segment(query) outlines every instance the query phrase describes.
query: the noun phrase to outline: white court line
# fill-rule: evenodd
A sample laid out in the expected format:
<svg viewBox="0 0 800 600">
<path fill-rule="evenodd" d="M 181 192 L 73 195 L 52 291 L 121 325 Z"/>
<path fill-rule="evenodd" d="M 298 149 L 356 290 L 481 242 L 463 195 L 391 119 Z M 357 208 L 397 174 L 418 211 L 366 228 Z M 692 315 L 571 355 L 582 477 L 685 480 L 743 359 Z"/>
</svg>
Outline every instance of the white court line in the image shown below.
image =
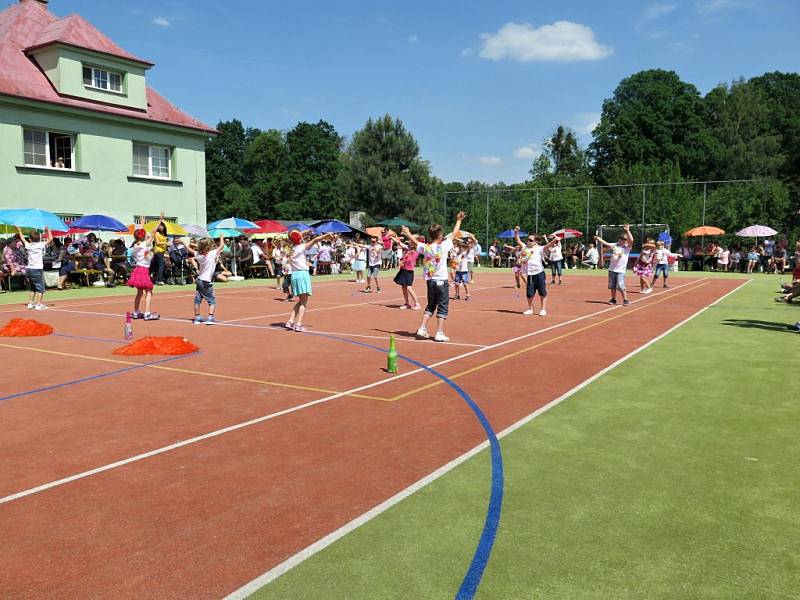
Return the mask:
<svg viewBox="0 0 800 600">
<path fill-rule="evenodd" d="M 336 399 L 392 382 L 425 370 L 419 368 L 414 370 L 335 394 L 313 401 L 220 429 L 131 457 L 31 488 L 0 498 L 0 504 L 5 503 L 119 467 L 233 431 L 237 430 Z M 540 330 L 488 346 L 431 364 L 430 369 L 446 364 L 517 341 L 538 335 L 545 332 L 613 310 L 621 310 L 622 306 L 618 305 Z M 701 279 L 671 288 L 667 292 L 655 293 L 631 302 L 631 304 L 650 299 L 705 280 Z"/>
<path fill-rule="evenodd" d="M 348 534 L 355 530 L 454 469 L 490 446 L 489 441 L 484 441 L 397 493 L 378 505 L 345 524 L 319 540 L 303 549 L 225 597 L 225 600 L 242 600 Z M 737 291 L 753 280 L 747 280 L 736 288 L 667 330 L 591 376 L 578 385 L 514 423 L 496 435 L 499 440 L 505 437 L 566 400 L 612 370 L 659 341 Z"/>
</svg>

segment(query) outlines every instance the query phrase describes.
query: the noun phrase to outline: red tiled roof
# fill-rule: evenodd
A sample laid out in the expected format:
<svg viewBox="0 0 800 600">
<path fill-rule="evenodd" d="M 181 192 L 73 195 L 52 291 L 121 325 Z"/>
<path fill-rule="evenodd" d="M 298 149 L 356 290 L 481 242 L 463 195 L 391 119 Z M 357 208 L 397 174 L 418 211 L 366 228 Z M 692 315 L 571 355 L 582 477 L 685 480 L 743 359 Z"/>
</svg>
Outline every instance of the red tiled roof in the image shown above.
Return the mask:
<svg viewBox="0 0 800 600">
<path fill-rule="evenodd" d="M 32 45 L 26 49 L 29 51 L 57 43 L 61 43 L 91 50 L 102 53 L 111 55 L 146 65 L 153 66 L 151 62 L 141 59 L 121 48 L 82 17 L 78 15 L 71 15 L 54 21 L 44 28 Z"/>
<path fill-rule="evenodd" d="M 143 110 L 112 105 L 60 95 L 34 61 L 25 54 L 27 49 L 59 41 L 124 58 L 145 64 L 149 64 L 124 51 L 80 17 L 74 16 L 60 19 L 54 15 L 41 3 L 34 0 L 24 0 L 0 12 L 0 95 L 12 96 L 59 105 L 173 125 L 213 133 L 213 129 L 175 107 L 151 88 L 147 86 L 147 109 Z"/>
</svg>

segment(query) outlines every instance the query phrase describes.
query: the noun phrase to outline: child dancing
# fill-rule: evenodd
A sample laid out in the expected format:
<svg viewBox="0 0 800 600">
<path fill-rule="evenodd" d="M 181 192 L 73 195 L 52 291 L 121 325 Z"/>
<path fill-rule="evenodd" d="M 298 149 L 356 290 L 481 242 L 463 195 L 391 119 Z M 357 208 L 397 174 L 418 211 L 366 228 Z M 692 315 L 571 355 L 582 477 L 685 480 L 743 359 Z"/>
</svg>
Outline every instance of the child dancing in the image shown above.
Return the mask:
<svg viewBox="0 0 800 600">
<path fill-rule="evenodd" d="M 153 284 L 150 275 L 150 267 L 153 257 L 153 237 L 142 228 L 144 224 L 144 217 L 140 217 L 137 221 L 138 228 L 134 231 L 134 241 L 131 247 L 131 253 L 132 261 L 135 266 L 129 279 L 127 285 L 137 290 L 134 302 L 134 311 L 131 316 L 135 319 L 156 320 L 160 318 L 160 314 L 151 312 L 151 307 Z M 145 309 L 144 314 L 140 311 L 142 295 L 145 299 Z M 156 229 L 163 223 L 163 212 Z"/>
<path fill-rule="evenodd" d="M 424 244 L 404 226 L 402 230 L 405 237 L 417 243 L 417 251 L 424 256 L 423 272 L 427 289 L 427 305 L 419 328 L 415 336 L 421 339 L 429 339 L 427 325 L 431 317 L 435 314 L 437 318 L 437 332 L 433 340 L 440 342 L 446 342 L 450 340 L 444 333 L 444 324 L 448 316 L 449 302 L 448 256 L 453 247 L 453 240 L 458 239 L 460 234 L 461 224 L 466 216 L 464 212 L 459 212 L 456 218 L 456 222 L 451 236 L 444 238 L 441 225 L 435 224 L 430 226 L 428 231 L 430 243 Z"/>
<path fill-rule="evenodd" d="M 45 292 L 44 271 L 44 253 L 47 246 L 52 245 L 53 241 L 53 236 L 51 231 L 47 228 L 44 229 L 47 234 L 47 241 L 42 241 L 40 233 L 36 231 L 31 232 L 30 239 L 26 238 L 23 234 L 21 229 L 17 227 L 18 236 L 22 242 L 27 253 L 27 267 L 26 271 L 30 292 L 29 301 L 27 305 L 27 309 L 41 310 L 45 310 L 49 307 L 43 303 L 43 297 Z"/>
<path fill-rule="evenodd" d="M 532 315 L 535 295 L 539 294 L 541 305 L 539 316 L 546 316 L 547 294 L 546 284 L 547 280 L 544 268 L 543 253 L 560 243 L 556 237 L 544 246 L 539 245 L 539 238 L 534 235 L 529 235 L 525 244 L 520 240 L 519 233 L 520 229 L 518 225 L 514 229 L 516 244 L 520 251 L 520 256 L 522 263 L 522 269 L 526 276 L 526 294 L 528 305 L 528 309 L 524 311 L 522 315 Z"/>
<path fill-rule="evenodd" d="M 197 325 L 204 323 L 199 310 L 204 299 L 208 305 L 208 317 L 206 321 L 206 325 L 213 325 L 217 323 L 214 315 L 216 306 L 216 300 L 213 287 L 214 272 L 219 255 L 224 245 L 224 236 L 220 236 L 215 246 L 212 238 L 204 238 L 199 241 L 196 259 L 199 265 L 199 271 L 196 281 L 196 293 L 194 301 L 194 318 L 193 323 Z"/>
<path fill-rule="evenodd" d="M 291 294 L 298 297 L 298 301 L 294 305 L 292 313 L 285 325 L 287 329 L 299 332 L 307 331 L 302 324 L 309 298 L 312 294 L 312 288 L 306 256 L 306 252 L 321 241 L 330 238 L 333 234 L 326 234 L 318 236 L 303 244 L 303 236 L 298 230 L 294 229 L 289 232 L 288 236 L 293 248 L 290 262 L 291 272 Z"/>
<path fill-rule="evenodd" d="M 399 308 L 404 309 L 420 310 L 418 298 L 413 288 L 414 276 L 414 270 L 419 252 L 403 242 L 394 235 L 393 240 L 402 250 L 402 255 L 400 261 L 400 268 L 394 279 L 394 283 L 401 286 L 405 304 Z M 413 243 L 413 240 L 409 240 Z"/>
<path fill-rule="evenodd" d="M 633 266 L 633 271 L 639 278 L 641 293 L 646 295 L 652 292 L 651 278 L 653 277 L 653 266 L 655 259 L 655 245 L 653 239 L 648 239 L 643 246 L 640 254 Z"/>
<path fill-rule="evenodd" d="M 612 255 L 609 262 L 608 279 L 608 288 L 611 292 L 610 304 L 616 304 L 617 291 L 619 290 L 623 298 L 623 305 L 629 305 L 625 284 L 625 273 L 627 268 L 627 264 L 634 238 L 630 231 L 630 226 L 626 223 L 623 233 L 619 235 L 618 243 L 614 244 L 608 242 L 597 236 L 593 238 L 602 245 L 611 249 Z"/>
</svg>

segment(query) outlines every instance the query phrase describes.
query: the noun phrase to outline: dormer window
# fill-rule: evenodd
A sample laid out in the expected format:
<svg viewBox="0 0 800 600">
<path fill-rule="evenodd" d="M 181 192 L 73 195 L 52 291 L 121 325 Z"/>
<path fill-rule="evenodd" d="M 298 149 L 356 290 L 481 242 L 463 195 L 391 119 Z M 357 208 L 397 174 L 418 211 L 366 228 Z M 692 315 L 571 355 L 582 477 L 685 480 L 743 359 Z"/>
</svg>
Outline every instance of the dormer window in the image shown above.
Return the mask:
<svg viewBox="0 0 800 600">
<path fill-rule="evenodd" d="M 119 93 L 122 93 L 122 74 L 94 67 L 83 65 L 83 81 L 85 86 L 92 88 Z"/>
</svg>

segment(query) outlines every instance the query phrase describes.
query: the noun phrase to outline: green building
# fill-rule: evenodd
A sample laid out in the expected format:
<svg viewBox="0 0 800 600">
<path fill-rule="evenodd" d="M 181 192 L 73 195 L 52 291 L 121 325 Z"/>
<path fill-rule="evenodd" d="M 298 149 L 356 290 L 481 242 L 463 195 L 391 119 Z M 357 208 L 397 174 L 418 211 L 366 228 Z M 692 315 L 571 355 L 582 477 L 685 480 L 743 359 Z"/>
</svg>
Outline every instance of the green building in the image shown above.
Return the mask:
<svg viewBox="0 0 800 600">
<path fill-rule="evenodd" d="M 41 208 L 59 214 L 67 221 L 85 214 L 108 214 L 129 225 L 136 215 L 157 216 L 162 210 L 168 219 L 183 223 L 206 224 L 205 165 L 205 142 L 215 131 L 177 108 L 146 84 L 147 73 L 153 64 L 125 51 L 77 14 L 59 18 L 49 11 L 46 0 L 21 0 L 0 13 L 0 208 Z"/>
</svg>

